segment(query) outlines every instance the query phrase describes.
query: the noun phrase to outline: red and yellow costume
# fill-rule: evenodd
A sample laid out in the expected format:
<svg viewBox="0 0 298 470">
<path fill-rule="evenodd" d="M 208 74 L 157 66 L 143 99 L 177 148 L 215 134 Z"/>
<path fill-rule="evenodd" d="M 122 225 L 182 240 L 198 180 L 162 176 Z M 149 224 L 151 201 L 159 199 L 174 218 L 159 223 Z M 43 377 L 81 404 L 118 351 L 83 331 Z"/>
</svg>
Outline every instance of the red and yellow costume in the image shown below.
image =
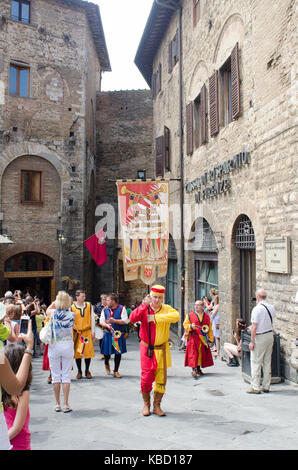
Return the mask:
<svg viewBox="0 0 298 470">
<path fill-rule="evenodd" d="M 154 391 L 156 400 L 160 403 L 162 395 L 165 393 L 167 378 L 167 368 L 172 366 L 171 359 L 170 348 L 168 340 L 170 327 L 171 323 L 176 323 L 180 317 L 179 312 L 169 305 L 162 303 L 159 309 L 155 311 L 148 305 L 144 303 L 132 312 L 129 319 L 132 323 L 141 322 L 139 335 L 140 339 L 141 379 L 141 389 L 145 402 L 145 398 L 150 408 L 150 393 L 152 389 L 153 382 L 155 382 Z M 159 290 L 162 296 L 165 289 L 161 286 L 155 286 L 151 289 L 151 293 L 156 295 Z M 149 343 L 152 347 L 152 357 L 148 357 L 148 347 Z M 148 315 L 154 315 L 154 321 L 148 322 Z M 145 417 L 148 413 L 143 412 Z M 163 411 L 160 416 L 164 415 Z"/>
<path fill-rule="evenodd" d="M 185 366 L 193 367 L 193 369 L 199 366 L 203 368 L 208 367 L 213 365 L 213 360 L 212 355 L 208 341 L 212 342 L 214 341 L 212 327 L 210 317 L 205 312 L 201 315 L 191 311 L 186 317 L 183 326 L 186 331 L 189 332 L 187 339 L 187 344 L 185 356 Z M 195 324 L 196 328 L 194 331 L 192 328 L 191 324 Z"/>
<path fill-rule="evenodd" d="M 74 354 L 75 359 L 80 359 L 83 357 L 87 359 L 94 357 L 94 352 L 92 336 L 92 307 L 90 303 L 86 302 L 84 308 L 79 308 L 74 302 L 71 308 L 75 315 L 74 327 L 77 328 L 73 330 L 74 347 L 75 355 Z M 84 343 L 82 343 L 82 336 L 84 339 Z M 83 354 L 80 352 L 83 348 Z"/>
</svg>

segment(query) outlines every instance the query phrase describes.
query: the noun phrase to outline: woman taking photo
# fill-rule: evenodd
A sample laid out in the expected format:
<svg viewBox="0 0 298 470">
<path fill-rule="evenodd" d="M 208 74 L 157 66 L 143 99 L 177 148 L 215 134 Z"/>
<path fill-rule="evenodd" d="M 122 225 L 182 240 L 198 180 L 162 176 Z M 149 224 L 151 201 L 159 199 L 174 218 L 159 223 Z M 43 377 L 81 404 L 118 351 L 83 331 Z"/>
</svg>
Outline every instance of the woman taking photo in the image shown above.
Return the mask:
<svg viewBox="0 0 298 470">
<path fill-rule="evenodd" d="M 73 333 L 74 317 L 74 313 L 70 310 L 71 306 L 71 298 L 66 292 L 60 291 L 57 296 L 55 302 L 51 304 L 47 310 L 47 315 L 50 315 L 51 328 L 53 332 L 54 341 L 49 345 L 48 354 L 56 404 L 55 411 L 58 412 L 62 411 L 60 404 L 60 390 L 62 385 L 64 400 L 63 412 L 67 413 L 72 411 L 69 405 L 68 401 L 70 389 L 71 375 L 74 353 Z"/>
<path fill-rule="evenodd" d="M 5 419 L 3 411 L 2 394 L 2 388 L 4 388 L 7 393 L 11 395 L 17 395 L 21 393 L 26 384 L 31 363 L 31 359 L 33 352 L 33 337 L 31 321 L 28 321 L 28 330 L 27 334 L 22 334 L 19 336 L 24 341 L 26 349 L 25 349 L 20 366 L 16 374 L 13 371 L 7 359 L 2 351 L 0 351 L 0 450 L 10 450 L 12 446 L 10 443 Z"/>
</svg>

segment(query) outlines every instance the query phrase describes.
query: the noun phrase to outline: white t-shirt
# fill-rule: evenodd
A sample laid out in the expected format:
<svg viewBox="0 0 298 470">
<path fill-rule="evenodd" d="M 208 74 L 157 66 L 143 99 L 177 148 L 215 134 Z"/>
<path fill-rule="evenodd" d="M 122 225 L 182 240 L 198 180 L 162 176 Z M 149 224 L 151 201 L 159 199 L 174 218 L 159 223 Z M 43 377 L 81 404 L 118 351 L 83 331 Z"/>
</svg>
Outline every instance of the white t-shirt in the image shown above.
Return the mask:
<svg viewBox="0 0 298 470">
<path fill-rule="evenodd" d="M 273 328 L 271 320 L 268 312 L 264 306 L 265 304 L 268 309 L 271 315 L 273 321 L 275 313 L 275 309 L 273 305 L 269 304 L 267 301 L 263 300 L 260 302 L 253 308 L 251 316 L 251 323 L 257 323 L 257 327 L 256 334 L 263 333 L 268 331 L 273 330 Z"/>
<path fill-rule="evenodd" d="M 127 325 L 129 322 L 129 321 L 126 308 L 123 306 L 122 305 L 121 320 L 123 320 Z M 101 312 L 100 323 L 106 322 L 104 312 L 104 308 L 103 308 Z M 109 307 L 104 307 L 106 308 L 108 308 Z"/>
</svg>

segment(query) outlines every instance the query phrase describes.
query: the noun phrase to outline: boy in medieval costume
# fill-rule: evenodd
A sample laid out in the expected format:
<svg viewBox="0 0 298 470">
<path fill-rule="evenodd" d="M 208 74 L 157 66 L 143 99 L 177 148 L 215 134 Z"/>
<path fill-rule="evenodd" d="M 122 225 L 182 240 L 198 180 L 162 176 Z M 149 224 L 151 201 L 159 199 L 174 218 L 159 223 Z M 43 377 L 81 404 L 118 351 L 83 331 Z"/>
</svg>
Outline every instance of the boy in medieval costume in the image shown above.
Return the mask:
<svg viewBox="0 0 298 470">
<path fill-rule="evenodd" d="M 155 382 L 154 391 L 153 413 L 159 416 L 165 416 L 165 412 L 161 411 L 160 404 L 166 389 L 167 375 L 167 368 L 171 366 L 171 358 L 169 342 L 169 332 L 171 324 L 179 321 L 180 316 L 178 312 L 169 305 L 163 304 L 163 298 L 165 290 L 163 286 L 156 285 L 151 288 L 150 296 L 147 296 L 143 303 L 129 315 L 131 323 L 141 322 L 140 333 L 139 331 L 140 343 L 141 375 L 141 391 L 143 396 L 144 406 L 142 412 L 144 416 L 150 416 L 150 394 L 153 382 Z"/>
<path fill-rule="evenodd" d="M 183 326 L 186 331 L 187 337 L 187 344 L 185 356 L 185 366 L 192 367 L 192 376 L 196 379 L 203 374 L 201 367 L 204 368 L 212 366 L 213 362 L 212 354 L 210 349 L 209 342 L 213 342 L 213 333 L 210 318 L 208 314 L 204 313 L 204 302 L 200 300 L 195 302 L 195 311 L 188 314 L 185 319 Z"/>
<path fill-rule="evenodd" d="M 127 326 L 129 322 L 127 312 L 125 307 L 118 303 L 118 298 L 117 294 L 113 293 L 107 295 L 105 308 L 101 311 L 100 323 L 103 328 L 104 326 L 104 334 L 101 346 L 101 352 L 104 356 L 106 373 L 110 375 L 110 368 L 109 361 L 112 354 L 114 354 L 114 378 L 121 378 L 119 372 L 119 368 L 122 355 L 127 352 L 126 346 Z"/>
<path fill-rule="evenodd" d="M 95 328 L 95 322 L 93 308 L 89 302 L 85 302 L 86 295 L 84 290 L 76 290 L 76 302 L 73 303 L 71 309 L 75 316 L 75 320 L 73 328 L 74 350 L 74 355 L 78 370 L 76 378 L 78 379 L 82 379 L 82 370 L 81 365 L 83 356 L 85 360 L 85 375 L 87 379 L 93 379 L 89 369 L 91 360 L 94 355 L 94 350 L 93 343 Z"/>
</svg>

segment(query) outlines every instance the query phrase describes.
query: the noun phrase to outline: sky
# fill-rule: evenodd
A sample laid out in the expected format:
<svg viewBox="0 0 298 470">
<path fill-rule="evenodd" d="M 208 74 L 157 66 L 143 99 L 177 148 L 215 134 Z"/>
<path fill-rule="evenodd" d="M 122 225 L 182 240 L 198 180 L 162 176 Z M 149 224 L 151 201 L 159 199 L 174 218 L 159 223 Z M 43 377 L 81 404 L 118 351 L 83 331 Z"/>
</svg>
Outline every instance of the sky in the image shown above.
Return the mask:
<svg viewBox="0 0 298 470">
<path fill-rule="evenodd" d="M 90 0 L 99 5 L 104 32 L 112 70 L 112 72 L 104 72 L 102 82 L 102 91 L 137 89 L 148 89 L 148 86 L 141 74 L 134 63 L 134 59 L 154 0 Z"/>
</svg>

